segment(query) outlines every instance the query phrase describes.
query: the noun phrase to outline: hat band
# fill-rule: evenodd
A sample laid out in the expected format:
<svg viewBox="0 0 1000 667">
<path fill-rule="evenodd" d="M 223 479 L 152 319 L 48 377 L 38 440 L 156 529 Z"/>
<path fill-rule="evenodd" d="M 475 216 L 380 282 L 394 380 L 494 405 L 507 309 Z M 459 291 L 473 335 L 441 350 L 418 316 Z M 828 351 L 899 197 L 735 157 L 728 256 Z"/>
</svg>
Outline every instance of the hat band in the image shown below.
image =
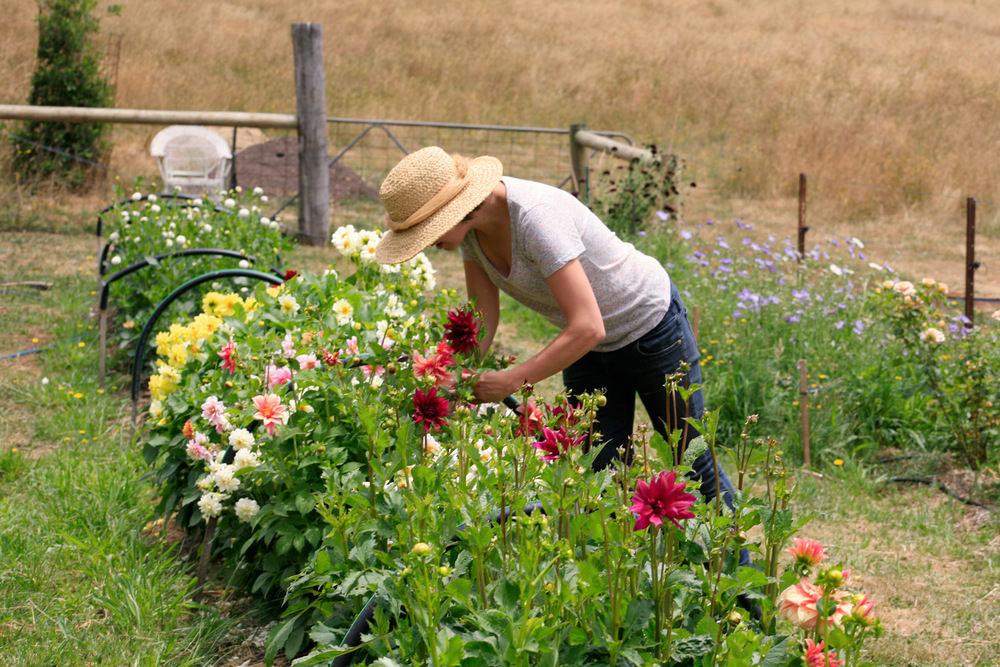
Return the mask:
<svg viewBox="0 0 1000 667">
<path fill-rule="evenodd" d="M 456 171 L 451 181 L 442 188 L 432 197 L 404 220 L 397 221 L 387 215 L 386 223 L 389 228 L 396 231 L 407 229 L 425 220 L 435 213 L 462 191 L 472 178 L 467 158 L 457 155 L 453 155 Z"/>
</svg>

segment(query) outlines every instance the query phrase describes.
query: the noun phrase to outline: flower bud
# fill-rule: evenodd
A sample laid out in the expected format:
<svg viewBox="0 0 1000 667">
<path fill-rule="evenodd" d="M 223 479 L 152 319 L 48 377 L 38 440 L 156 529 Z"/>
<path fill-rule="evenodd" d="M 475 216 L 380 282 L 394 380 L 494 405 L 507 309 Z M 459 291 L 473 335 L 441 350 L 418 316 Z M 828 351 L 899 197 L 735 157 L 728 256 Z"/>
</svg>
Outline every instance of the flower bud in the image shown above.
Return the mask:
<svg viewBox="0 0 1000 667">
<path fill-rule="evenodd" d="M 741 614 L 738 610 L 734 610 L 727 616 L 727 621 L 733 626 L 737 626 L 741 623 L 743 619 Z"/>
<path fill-rule="evenodd" d="M 602 407 L 606 406 L 607 402 L 606 396 L 602 395 L 601 395 L 597 397 L 595 401 L 598 407 Z"/>
<path fill-rule="evenodd" d="M 419 542 L 414 545 L 411 553 L 418 555 L 425 555 L 429 553 L 431 549 L 430 545 L 423 542 Z"/>
<path fill-rule="evenodd" d="M 447 566 L 442 566 L 438 568 L 438 571 L 441 576 L 446 576 L 451 573 L 451 568 Z"/>
</svg>

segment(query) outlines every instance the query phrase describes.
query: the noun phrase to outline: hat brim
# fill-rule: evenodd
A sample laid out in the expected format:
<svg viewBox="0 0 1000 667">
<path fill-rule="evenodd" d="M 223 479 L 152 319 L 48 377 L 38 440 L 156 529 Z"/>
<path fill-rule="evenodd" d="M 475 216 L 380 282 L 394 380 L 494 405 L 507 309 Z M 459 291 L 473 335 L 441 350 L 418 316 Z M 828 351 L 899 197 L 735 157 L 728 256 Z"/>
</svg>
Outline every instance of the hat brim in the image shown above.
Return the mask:
<svg viewBox="0 0 1000 667">
<path fill-rule="evenodd" d="M 380 264 L 397 264 L 409 260 L 436 241 L 455 226 L 493 191 L 502 177 L 502 164 L 499 159 L 489 156 L 482 156 L 469 160 L 469 169 L 472 176 L 468 184 L 454 197 L 440 209 L 423 221 L 409 228 L 401 230 L 388 230 L 381 238 L 376 248 L 375 259 Z"/>
</svg>

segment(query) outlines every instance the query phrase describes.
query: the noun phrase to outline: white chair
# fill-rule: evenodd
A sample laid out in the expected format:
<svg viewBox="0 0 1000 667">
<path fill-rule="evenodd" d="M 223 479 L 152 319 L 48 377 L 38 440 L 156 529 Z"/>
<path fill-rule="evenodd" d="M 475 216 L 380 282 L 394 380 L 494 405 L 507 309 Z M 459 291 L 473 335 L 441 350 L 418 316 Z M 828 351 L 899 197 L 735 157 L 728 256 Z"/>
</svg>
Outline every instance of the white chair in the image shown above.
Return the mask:
<svg viewBox="0 0 1000 667">
<path fill-rule="evenodd" d="M 225 190 L 231 167 L 232 155 L 229 145 L 221 136 L 202 126 L 173 125 L 159 132 L 153 139 L 151 146 L 151 154 L 157 161 L 164 183 L 164 191 L 173 192 L 179 188 L 181 193 L 191 195 L 206 195 L 213 199 L 218 199 L 218 191 Z"/>
</svg>

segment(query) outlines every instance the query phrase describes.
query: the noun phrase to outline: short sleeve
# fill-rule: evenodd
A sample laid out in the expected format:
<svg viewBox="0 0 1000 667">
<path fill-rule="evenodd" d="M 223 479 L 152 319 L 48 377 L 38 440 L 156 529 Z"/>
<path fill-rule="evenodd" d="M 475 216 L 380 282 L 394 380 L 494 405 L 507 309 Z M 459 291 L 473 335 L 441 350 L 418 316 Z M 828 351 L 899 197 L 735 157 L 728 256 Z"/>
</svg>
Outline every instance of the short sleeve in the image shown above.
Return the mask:
<svg viewBox="0 0 1000 667">
<path fill-rule="evenodd" d="M 525 212 L 525 218 L 522 225 L 522 254 L 526 260 L 534 266 L 545 279 L 573 260 L 581 256 L 585 250 L 580 231 L 572 216 L 562 211 L 556 206 L 546 204 L 536 206 Z"/>
</svg>

